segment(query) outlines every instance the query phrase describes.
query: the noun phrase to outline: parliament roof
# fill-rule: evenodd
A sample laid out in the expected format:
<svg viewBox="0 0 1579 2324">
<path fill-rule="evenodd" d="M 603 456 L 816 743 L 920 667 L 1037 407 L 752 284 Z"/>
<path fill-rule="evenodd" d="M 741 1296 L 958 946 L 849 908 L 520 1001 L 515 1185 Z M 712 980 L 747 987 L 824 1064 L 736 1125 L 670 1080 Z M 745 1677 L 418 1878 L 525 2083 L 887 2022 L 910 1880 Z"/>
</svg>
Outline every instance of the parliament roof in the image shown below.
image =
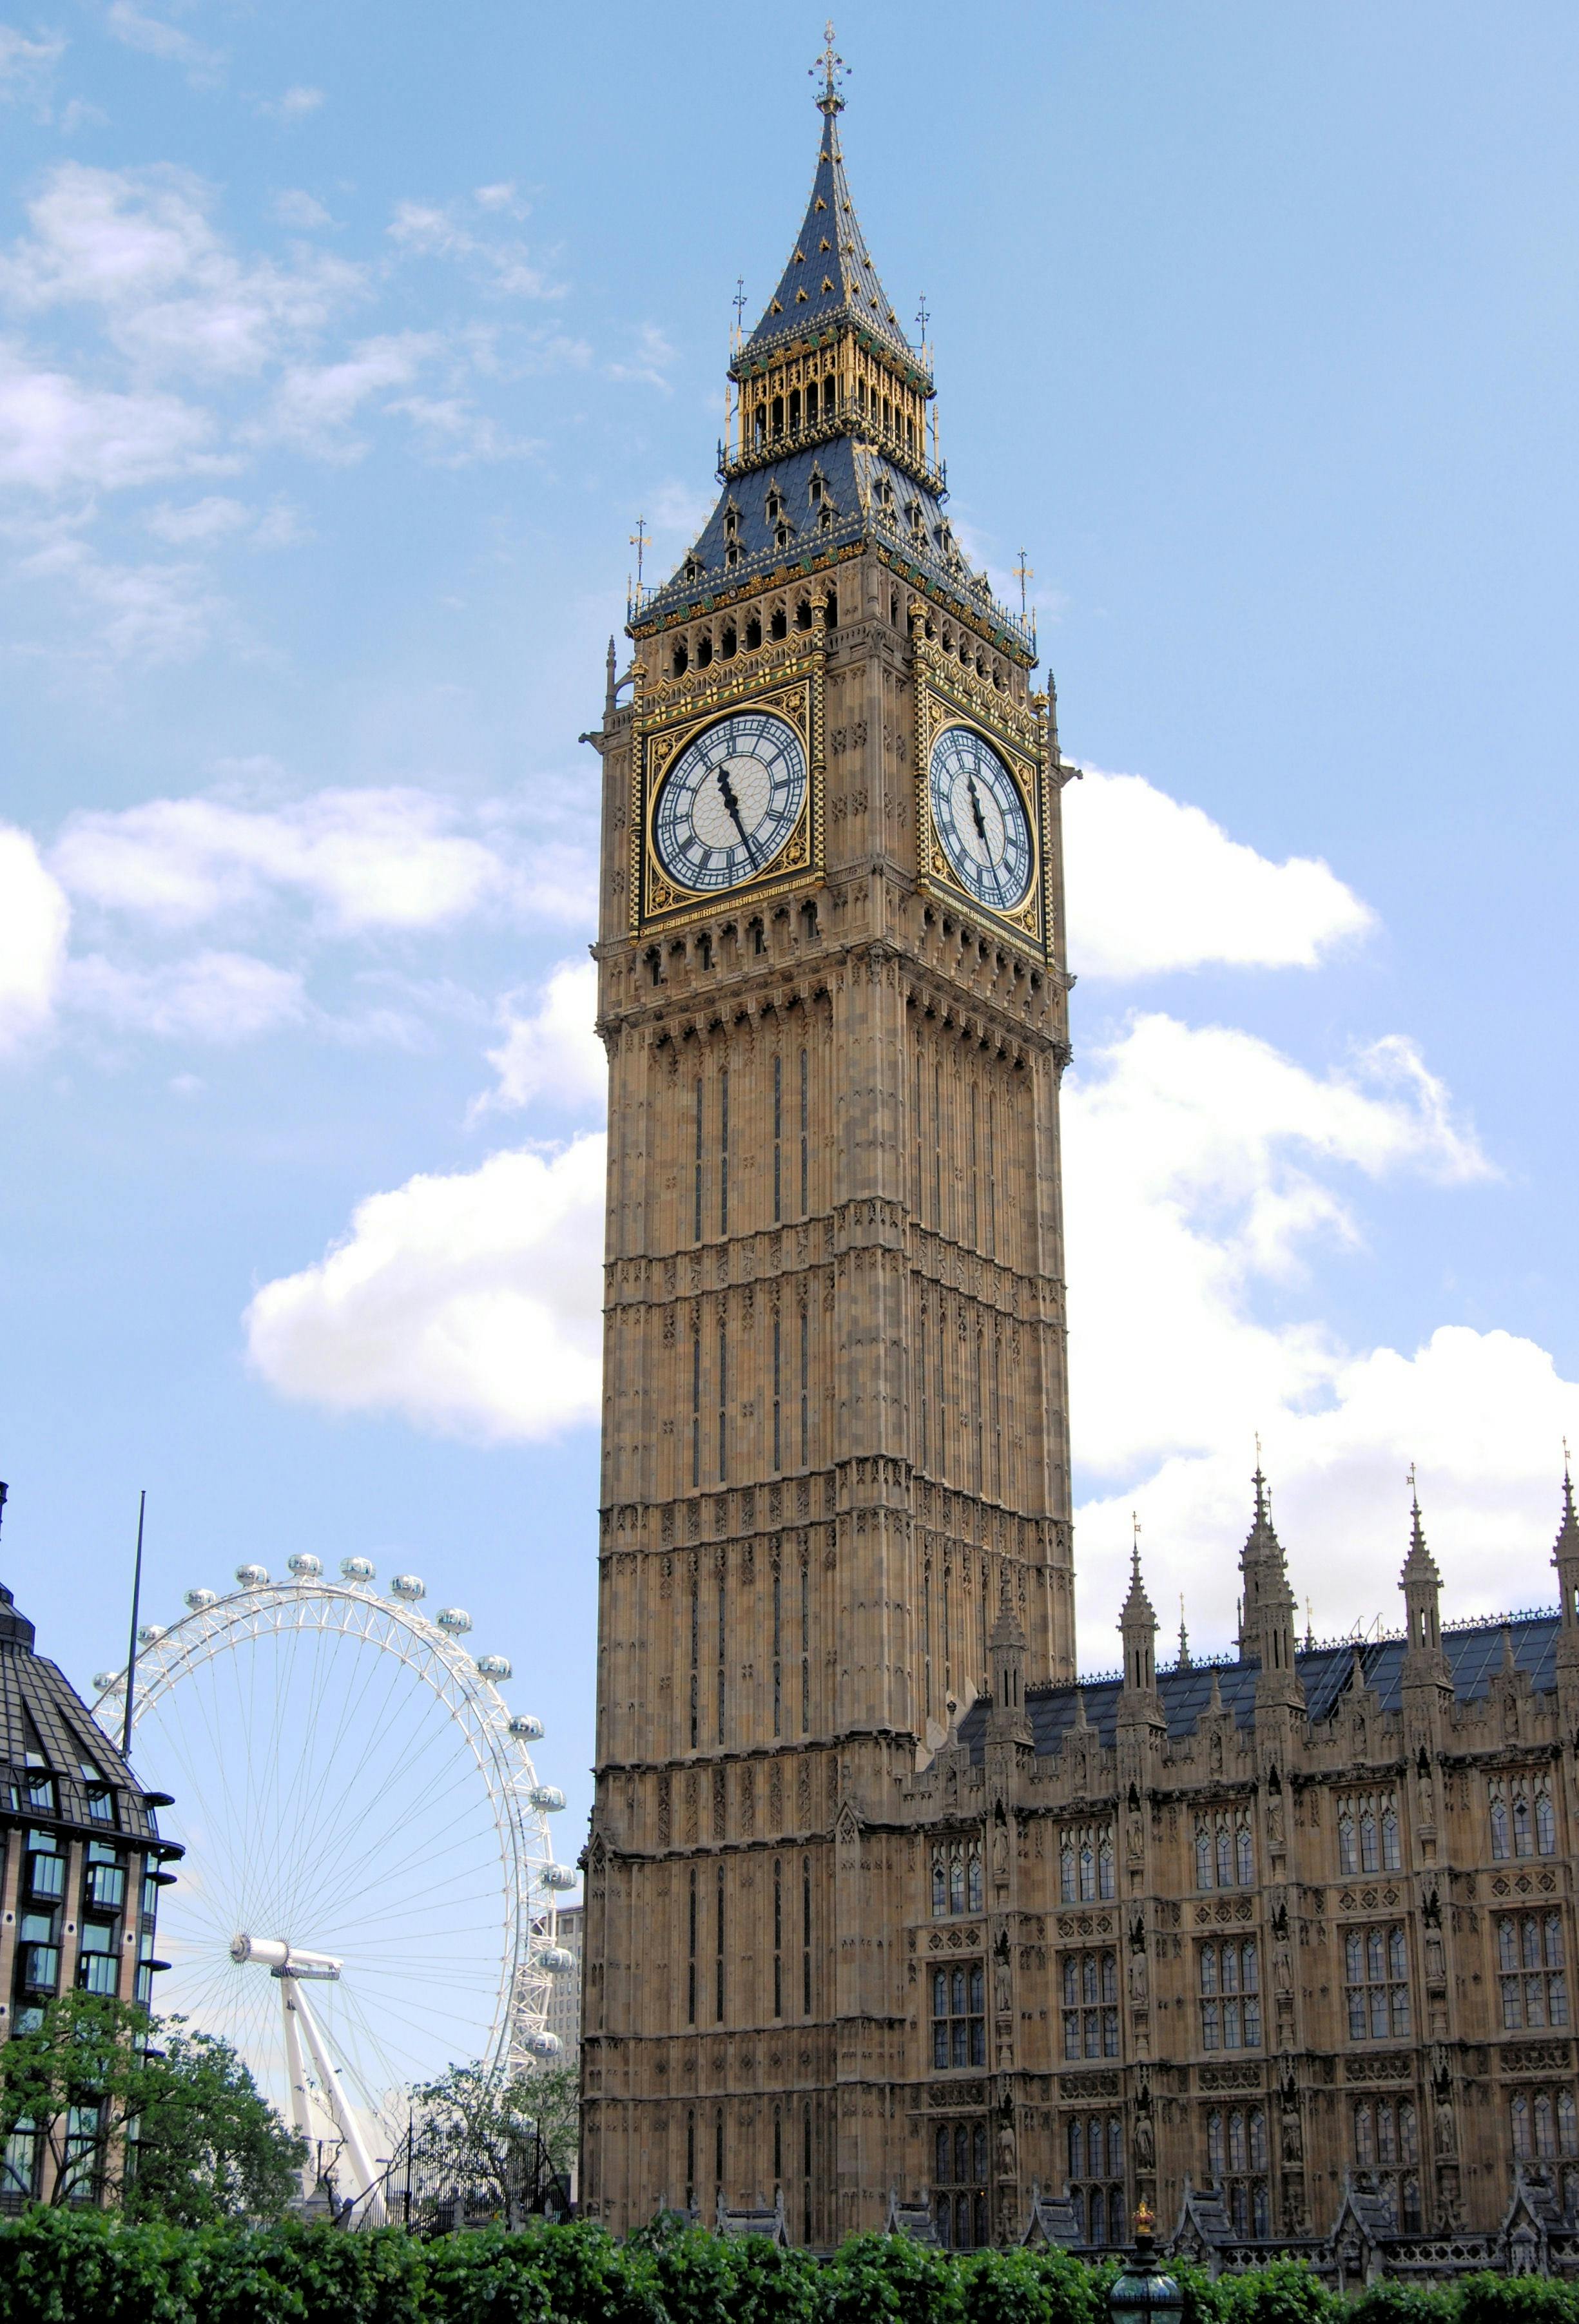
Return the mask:
<svg viewBox="0 0 1579 2324">
<path fill-rule="evenodd" d="M 1493 1677 L 1510 1662 L 1537 1692 L 1553 1691 L 1559 1616 L 1555 1610 L 1518 1613 L 1442 1628 L 1441 1639 L 1456 1702 L 1466 1704 L 1485 1698 Z M 1295 1665 L 1313 1724 L 1332 1717 L 1361 1685 L 1389 1713 L 1401 1709 L 1404 1637 L 1349 1640 L 1307 1646 L 1296 1654 Z M 1251 1727 L 1260 1664 L 1238 1659 L 1201 1662 L 1157 1672 L 1156 1685 L 1170 1740 L 1192 1736 L 1210 1707 L 1214 1682 L 1221 1706 L 1242 1729 Z M 1026 1688 L 1024 1699 L 1038 1757 L 1059 1753 L 1066 1735 L 1078 1723 L 1077 1699 L 1084 1704 L 1084 1722 L 1106 1748 L 1113 1746 L 1122 1681 L 1117 1674 L 1070 1684 Z M 987 1702 L 979 1698 L 960 1723 L 960 1738 L 978 1764 L 984 1754 Z"/>
</svg>

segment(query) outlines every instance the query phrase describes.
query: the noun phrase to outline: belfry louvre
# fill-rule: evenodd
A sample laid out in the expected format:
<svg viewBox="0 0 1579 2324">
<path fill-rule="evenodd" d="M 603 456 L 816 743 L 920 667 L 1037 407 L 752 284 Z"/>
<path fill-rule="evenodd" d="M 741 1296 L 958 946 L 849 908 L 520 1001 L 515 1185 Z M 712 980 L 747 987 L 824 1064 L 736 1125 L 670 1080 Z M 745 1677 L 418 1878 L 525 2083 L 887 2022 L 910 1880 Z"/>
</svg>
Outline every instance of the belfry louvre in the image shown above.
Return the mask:
<svg viewBox="0 0 1579 2324">
<path fill-rule="evenodd" d="M 1579 1660 L 1579 1527 L 1566 1483 L 1556 1553 L 1561 1610 L 1446 1630 L 1418 1509 L 1402 1551 L 1403 1631 L 1364 1646 L 1304 1644 L 1263 1479 L 1252 1480 L 1237 1656 L 1162 1669 L 1138 1561 L 1122 1618 L 1122 1675 L 1076 1683 L 1058 1110 L 1068 1031 L 1056 697 L 1033 687 L 1035 635 L 969 567 L 946 518 L 928 352 L 903 334 L 863 244 L 839 151 L 839 68 L 829 51 L 813 189 L 790 260 L 755 330 L 736 336 L 718 504 L 676 575 L 633 599 L 629 678 L 610 659 L 604 723 L 599 1010 L 610 1074 L 596 1790 L 587 1872 L 583 2034 L 585 2207 L 623 2230 L 668 2204 L 728 2225 L 753 2217 L 815 2246 L 891 2221 L 960 2246 L 1046 2236 L 1089 2250 L 1120 2245 L 1142 2199 L 1187 2247 L 1227 2256 L 1293 2245 L 1328 2266 L 1453 2267 L 1531 2251 L 1562 2261 L 1579 2205 L 1579 2135 L 1570 1997 Z"/>
</svg>

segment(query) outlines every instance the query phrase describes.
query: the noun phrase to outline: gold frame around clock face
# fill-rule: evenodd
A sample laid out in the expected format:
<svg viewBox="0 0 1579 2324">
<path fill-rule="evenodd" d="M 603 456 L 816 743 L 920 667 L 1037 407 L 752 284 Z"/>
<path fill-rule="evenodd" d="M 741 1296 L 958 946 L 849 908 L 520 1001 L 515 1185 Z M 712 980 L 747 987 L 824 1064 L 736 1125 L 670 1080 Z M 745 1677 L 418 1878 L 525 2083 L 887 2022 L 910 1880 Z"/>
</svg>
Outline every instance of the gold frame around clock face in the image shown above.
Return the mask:
<svg viewBox="0 0 1579 2324">
<path fill-rule="evenodd" d="M 976 688 L 956 690 L 949 686 L 946 669 L 937 668 L 938 659 L 929 655 L 917 679 L 915 763 L 919 884 L 949 899 L 978 920 L 1006 928 L 1046 954 L 1050 954 L 1051 932 L 1048 921 L 1045 876 L 1048 858 L 1047 787 L 1039 757 L 983 709 Z M 977 734 L 1003 763 L 1019 793 L 1030 835 L 1031 870 L 1029 886 L 1018 905 L 1001 908 L 982 901 L 956 872 L 934 825 L 931 799 L 932 748 L 949 727 L 960 727 Z"/>
<path fill-rule="evenodd" d="M 632 931 L 726 909 L 746 898 L 766 897 L 822 873 L 823 733 L 821 671 L 808 660 L 776 682 L 734 687 L 724 684 L 697 690 L 680 715 L 666 708 L 637 723 L 633 756 L 632 869 Z M 660 859 L 653 834 L 657 805 L 664 783 L 692 742 L 728 715 L 743 711 L 761 712 L 782 720 L 795 733 L 806 757 L 807 780 L 799 816 L 785 841 L 760 873 L 730 888 L 706 890 L 691 889 L 677 879 Z"/>
</svg>

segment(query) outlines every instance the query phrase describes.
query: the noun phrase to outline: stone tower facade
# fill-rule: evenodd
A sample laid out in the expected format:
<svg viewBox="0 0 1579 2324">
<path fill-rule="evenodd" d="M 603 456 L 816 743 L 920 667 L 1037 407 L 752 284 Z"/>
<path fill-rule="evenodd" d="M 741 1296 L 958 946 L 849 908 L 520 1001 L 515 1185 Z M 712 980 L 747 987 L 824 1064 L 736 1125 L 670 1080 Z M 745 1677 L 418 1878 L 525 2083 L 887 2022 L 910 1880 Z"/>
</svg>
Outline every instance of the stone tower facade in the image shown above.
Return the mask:
<svg viewBox="0 0 1579 2324">
<path fill-rule="evenodd" d="M 596 1793 L 587 1872 L 583 2191 L 587 2209 L 623 2229 L 667 2203 L 714 2212 L 783 2199 L 791 2234 L 819 2245 L 882 2220 L 890 2186 L 912 2179 L 907 1967 L 892 1934 L 906 1919 L 911 1841 L 870 1846 L 917 1767 L 988 1686 L 1011 1633 L 1047 1678 L 1074 1674 L 1058 1097 L 1068 1047 L 1060 869 L 1060 763 L 1052 696 L 1033 690 L 1034 636 L 966 563 L 946 517 L 927 351 L 904 337 L 865 248 L 840 157 L 838 61 L 828 57 L 812 197 L 782 281 L 755 331 L 736 340 L 718 506 L 677 575 L 632 604 L 629 700 L 611 654 L 604 725 L 599 1016 L 610 1074 Z"/>
<path fill-rule="evenodd" d="M 610 659 L 605 717 L 600 1014 L 611 1066 L 596 1793 L 586 1879 L 583 2205 L 620 2230 L 669 2205 L 822 2246 L 883 2222 L 957 2246 L 1043 2236 L 1092 2253 L 1124 2245 L 1137 2202 L 1214 2267 L 1296 2249 L 1333 2279 L 1547 2265 L 1579 2273 L 1579 2077 L 1572 2002 L 1579 1819 L 1579 1516 L 1565 1480 L 1556 1609 L 1454 1627 L 1415 1506 L 1396 1636 L 1320 1646 L 1306 1637 L 1264 1478 L 1255 1475 L 1233 1655 L 1164 1663 L 1137 1554 L 1110 1676 L 1075 1678 L 1057 1106 L 1068 1045 L 1059 839 L 1060 762 L 1052 699 L 1031 689 L 1035 641 L 964 560 L 946 518 L 926 351 L 904 339 L 864 246 L 838 153 L 836 61 L 829 55 L 813 192 L 790 263 L 756 331 L 735 344 L 719 503 L 678 574 L 632 604 L 629 678 Z"/>
</svg>

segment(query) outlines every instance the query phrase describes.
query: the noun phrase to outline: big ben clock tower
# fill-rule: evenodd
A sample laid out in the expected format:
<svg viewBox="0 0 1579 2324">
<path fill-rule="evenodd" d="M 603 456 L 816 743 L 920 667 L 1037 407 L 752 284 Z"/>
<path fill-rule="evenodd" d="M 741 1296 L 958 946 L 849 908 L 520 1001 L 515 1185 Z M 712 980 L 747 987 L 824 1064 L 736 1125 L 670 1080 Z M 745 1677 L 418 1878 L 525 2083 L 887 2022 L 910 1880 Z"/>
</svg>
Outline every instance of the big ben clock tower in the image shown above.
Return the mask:
<svg viewBox="0 0 1579 2324">
<path fill-rule="evenodd" d="M 967 564 L 947 519 L 927 350 L 906 340 L 865 247 L 839 150 L 840 67 L 829 42 L 812 194 L 782 278 L 754 331 L 736 341 L 718 504 L 677 573 L 633 602 L 630 696 L 611 678 L 604 725 L 599 1019 L 610 1061 L 596 1789 L 587 1875 L 583 2181 L 585 2208 L 623 2231 L 669 2206 L 782 2209 L 791 2237 L 818 2245 L 883 2221 L 890 2192 L 913 2177 L 904 2117 L 918 2075 L 913 1978 L 898 1935 L 917 1868 L 898 1794 L 989 1683 L 993 1624 L 1017 1615 L 1036 1677 L 1074 1673 L 1058 1099 L 1067 1045 L 1057 733 L 1050 696 L 1031 689 L 1035 637 Z"/>
</svg>

